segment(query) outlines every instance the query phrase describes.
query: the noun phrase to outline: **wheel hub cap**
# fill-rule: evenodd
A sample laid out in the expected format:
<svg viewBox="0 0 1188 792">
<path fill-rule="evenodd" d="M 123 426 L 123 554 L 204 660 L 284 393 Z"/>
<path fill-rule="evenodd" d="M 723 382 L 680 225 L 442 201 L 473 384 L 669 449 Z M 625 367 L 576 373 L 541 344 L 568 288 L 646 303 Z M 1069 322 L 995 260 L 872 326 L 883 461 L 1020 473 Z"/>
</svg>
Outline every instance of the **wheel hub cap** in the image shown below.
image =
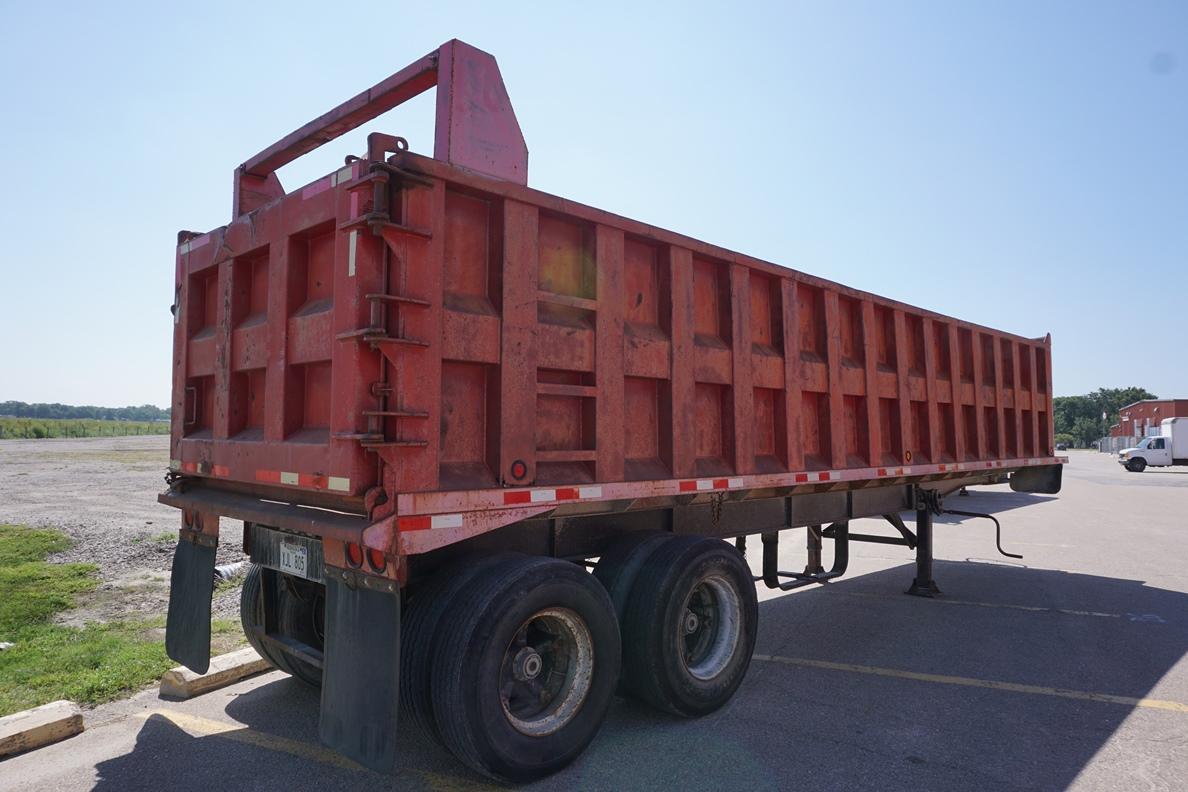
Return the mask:
<svg viewBox="0 0 1188 792">
<path fill-rule="evenodd" d="M 538 678 L 543 666 L 543 661 L 540 655 L 530 647 L 524 647 L 516 655 L 513 666 L 513 674 L 516 680 L 523 682 Z"/>
<path fill-rule="evenodd" d="M 723 672 L 733 659 L 741 638 L 742 599 L 734 584 L 725 577 L 714 575 L 701 580 L 691 591 L 685 605 L 685 612 L 678 641 L 680 656 L 690 674 L 700 680 L 711 680 Z"/>
<path fill-rule="evenodd" d="M 585 622 L 576 612 L 567 608 L 550 608 L 536 613 L 525 621 L 513 637 L 505 652 L 500 675 L 500 698 L 503 710 L 511 725 L 523 734 L 539 737 L 554 733 L 566 725 L 576 716 L 592 685 L 594 664 L 593 636 Z"/>
</svg>

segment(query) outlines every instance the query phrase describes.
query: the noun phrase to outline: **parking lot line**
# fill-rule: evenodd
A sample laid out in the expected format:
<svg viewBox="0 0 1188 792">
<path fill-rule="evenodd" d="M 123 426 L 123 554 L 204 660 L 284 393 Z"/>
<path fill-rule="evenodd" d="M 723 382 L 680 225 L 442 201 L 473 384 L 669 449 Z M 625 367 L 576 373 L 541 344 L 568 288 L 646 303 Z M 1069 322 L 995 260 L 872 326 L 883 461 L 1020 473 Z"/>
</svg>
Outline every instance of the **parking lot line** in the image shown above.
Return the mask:
<svg viewBox="0 0 1188 792">
<path fill-rule="evenodd" d="M 142 713 L 137 713 L 136 717 L 147 720 L 157 716 L 162 717 L 193 736 L 216 736 L 331 765 L 347 770 L 361 771 L 366 769 L 336 752 L 317 745 L 256 731 L 239 723 L 218 721 L 174 711 L 157 709 Z"/>
<path fill-rule="evenodd" d="M 797 666 L 864 674 L 940 684 L 961 686 L 1096 702 L 1122 705 L 1137 708 L 1148 708 L 1188 714 L 1188 704 L 1173 701 L 1147 698 L 1137 698 L 1087 691 L 1082 691 L 956 676 L 922 673 L 896 669 L 811 659 L 755 654 L 754 660 Z"/>
<path fill-rule="evenodd" d="M 1032 606 L 1016 604 L 960 600 L 945 598 L 934 598 L 927 601 L 932 604 L 958 605 L 1017 610 L 1032 612 L 1054 613 L 1066 615 L 1107 618 L 1126 618 L 1133 614 L 1124 614 L 1066 609 L 1041 606 Z M 900 597 L 867 592 L 842 592 L 845 596 L 850 596 L 883 599 L 898 599 L 902 601 Z M 1157 623 L 1164 623 L 1161 619 Z"/>
</svg>

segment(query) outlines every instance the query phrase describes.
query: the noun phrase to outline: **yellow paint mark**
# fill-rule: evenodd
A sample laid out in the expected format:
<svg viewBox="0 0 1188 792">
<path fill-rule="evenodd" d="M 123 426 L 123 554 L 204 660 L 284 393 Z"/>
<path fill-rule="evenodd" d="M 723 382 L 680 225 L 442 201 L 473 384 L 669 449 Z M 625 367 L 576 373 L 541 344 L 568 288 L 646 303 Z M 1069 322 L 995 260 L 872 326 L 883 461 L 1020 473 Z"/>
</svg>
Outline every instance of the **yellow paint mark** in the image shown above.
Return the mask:
<svg viewBox="0 0 1188 792">
<path fill-rule="evenodd" d="M 796 658 L 755 654 L 752 659 L 789 665 L 856 673 L 878 676 L 1002 691 L 1123 705 L 1138 708 L 1148 708 L 1188 714 L 1188 704 L 1166 700 L 1129 697 L 1109 694 L 955 676 L 923 673 L 887 668 L 800 658 Z"/>
<path fill-rule="evenodd" d="M 173 711 L 154 710 L 144 713 L 138 713 L 137 717 L 145 719 L 155 716 L 163 717 L 193 736 L 217 736 L 243 743 L 315 761 L 348 770 L 357 771 L 366 770 L 362 766 L 335 752 L 317 745 L 256 731 L 239 723 L 218 721 Z"/>
<path fill-rule="evenodd" d="M 479 782 L 466 780 L 424 771 L 417 771 L 417 773 L 434 792 L 505 792 L 505 788 Z"/>
<path fill-rule="evenodd" d="M 138 718 L 146 720 L 154 716 L 165 718 L 192 736 L 215 736 L 333 766 L 344 770 L 370 772 L 364 767 L 336 752 L 322 746 L 254 730 L 237 722 L 223 722 L 179 712 L 158 709 L 136 714 Z M 436 792 L 484 792 L 502 790 L 498 787 L 445 775 L 410 768 L 409 771 L 424 781 L 428 787 Z"/>
</svg>

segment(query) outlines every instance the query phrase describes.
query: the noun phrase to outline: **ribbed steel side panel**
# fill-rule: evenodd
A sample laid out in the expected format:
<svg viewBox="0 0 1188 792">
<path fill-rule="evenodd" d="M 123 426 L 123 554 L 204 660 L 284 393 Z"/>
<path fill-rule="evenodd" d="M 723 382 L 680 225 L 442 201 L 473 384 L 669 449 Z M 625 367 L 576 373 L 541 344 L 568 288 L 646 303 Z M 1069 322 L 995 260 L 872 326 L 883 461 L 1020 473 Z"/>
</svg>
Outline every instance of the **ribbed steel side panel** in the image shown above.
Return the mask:
<svg viewBox="0 0 1188 792">
<path fill-rule="evenodd" d="M 347 497 L 381 484 L 394 493 L 587 484 L 1049 457 L 1052 452 L 1050 342 L 1003 333 L 885 299 L 522 187 L 407 153 L 386 169 L 361 161 L 180 246 L 173 448 L 176 467 L 187 473 Z M 384 459 L 385 480 L 378 480 L 376 459 Z"/>
</svg>

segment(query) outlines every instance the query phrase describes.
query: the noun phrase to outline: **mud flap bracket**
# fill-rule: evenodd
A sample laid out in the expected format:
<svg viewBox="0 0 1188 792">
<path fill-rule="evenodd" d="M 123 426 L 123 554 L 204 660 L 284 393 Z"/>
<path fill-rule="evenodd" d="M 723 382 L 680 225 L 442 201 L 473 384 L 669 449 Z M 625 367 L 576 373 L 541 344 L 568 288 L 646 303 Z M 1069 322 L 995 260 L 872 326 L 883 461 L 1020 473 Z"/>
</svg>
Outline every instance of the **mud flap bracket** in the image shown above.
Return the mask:
<svg viewBox="0 0 1188 792">
<path fill-rule="evenodd" d="M 399 676 L 401 599 L 399 587 L 391 580 L 358 574 L 347 570 L 325 567 L 326 604 L 325 641 L 319 736 L 325 745 L 377 772 L 389 773 L 395 770 Z"/>
</svg>

